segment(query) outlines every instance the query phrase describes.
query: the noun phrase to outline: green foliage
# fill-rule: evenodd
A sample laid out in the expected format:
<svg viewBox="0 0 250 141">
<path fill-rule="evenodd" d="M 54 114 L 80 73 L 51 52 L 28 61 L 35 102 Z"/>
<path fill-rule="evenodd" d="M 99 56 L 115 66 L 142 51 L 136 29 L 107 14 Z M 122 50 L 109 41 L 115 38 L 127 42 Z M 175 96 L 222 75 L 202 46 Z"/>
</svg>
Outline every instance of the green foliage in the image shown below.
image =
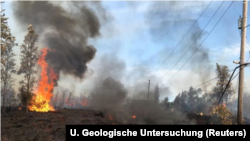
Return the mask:
<svg viewBox="0 0 250 141">
<path fill-rule="evenodd" d="M 207 95 L 205 96 L 200 96 L 202 95 L 202 91 L 199 87 L 199 89 L 196 89 L 190 86 L 189 91 L 184 91 L 178 94 L 175 99 L 174 102 L 174 108 L 179 110 L 185 113 L 196 112 L 204 112 L 206 107 L 205 104 L 207 104 L 203 101 L 206 101 L 207 97 Z"/>
</svg>

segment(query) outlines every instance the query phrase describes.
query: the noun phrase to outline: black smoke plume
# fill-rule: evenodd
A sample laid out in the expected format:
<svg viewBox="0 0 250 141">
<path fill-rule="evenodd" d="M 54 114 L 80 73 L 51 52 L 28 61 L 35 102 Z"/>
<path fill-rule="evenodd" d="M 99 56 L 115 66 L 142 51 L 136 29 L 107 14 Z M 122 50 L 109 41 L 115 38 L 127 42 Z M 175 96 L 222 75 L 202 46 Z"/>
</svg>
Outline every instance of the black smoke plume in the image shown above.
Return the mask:
<svg viewBox="0 0 250 141">
<path fill-rule="evenodd" d="M 87 63 L 92 60 L 95 56 L 96 50 L 94 46 L 88 44 L 88 38 L 94 38 L 100 35 L 100 22 L 94 10 L 90 9 L 88 5 L 83 2 L 66 2 L 66 8 L 70 8 L 67 10 L 62 6 L 63 2 L 36 1 L 31 1 L 25 2 L 21 2 L 13 2 L 14 12 L 15 17 L 20 24 L 25 28 L 30 24 L 32 24 L 37 33 L 41 35 L 42 41 L 41 42 L 50 48 L 55 50 L 55 52 L 49 52 L 46 57 L 47 61 L 54 69 L 57 73 L 62 72 L 62 73 L 72 75 L 79 78 L 83 78 L 85 72 L 87 68 Z M 102 8 L 100 9 L 102 12 L 104 10 L 98 2 L 92 2 L 91 5 L 96 5 L 95 8 Z M 101 13 L 105 15 L 105 12 Z M 103 19 L 107 19 L 105 16 Z"/>
</svg>

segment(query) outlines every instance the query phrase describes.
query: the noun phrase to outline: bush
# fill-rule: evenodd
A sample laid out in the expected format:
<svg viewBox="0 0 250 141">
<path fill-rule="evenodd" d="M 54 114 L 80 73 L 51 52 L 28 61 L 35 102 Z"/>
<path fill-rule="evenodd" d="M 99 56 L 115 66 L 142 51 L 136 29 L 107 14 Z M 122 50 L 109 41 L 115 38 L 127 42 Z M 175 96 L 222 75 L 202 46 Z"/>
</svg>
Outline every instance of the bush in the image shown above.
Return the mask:
<svg viewBox="0 0 250 141">
<path fill-rule="evenodd" d="M 211 111 L 210 114 L 212 114 L 212 116 L 214 116 L 218 118 L 219 118 L 220 123 L 224 125 L 232 125 L 233 123 L 233 116 L 231 112 L 227 109 L 225 105 L 217 105 L 219 106 L 214 106 Z"/>
</svg>

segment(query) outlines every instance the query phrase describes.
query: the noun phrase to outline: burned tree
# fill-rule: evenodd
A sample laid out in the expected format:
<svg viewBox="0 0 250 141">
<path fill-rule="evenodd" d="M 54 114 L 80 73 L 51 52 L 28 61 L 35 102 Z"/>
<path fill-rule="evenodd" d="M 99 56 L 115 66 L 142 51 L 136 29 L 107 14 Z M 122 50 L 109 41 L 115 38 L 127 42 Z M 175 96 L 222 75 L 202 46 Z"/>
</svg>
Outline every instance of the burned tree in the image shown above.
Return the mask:
<svg viewBox="0 0 250 141">
<path fill-rule="evenodd" d="M 33 94 L 32 93 L 35 82 L 36 82 L 35 77 L 36 72 L 35 67 L 37 62 L 38 56 L 38 47 L 35 46 L 35 42 L 36 43 L 38 39 L 38 35 L 33 28 L 32 25 L 29 25 L 27 29 L 28 29 L 28 32 L 24 39 L 24 43 L 20 46 L 21 48 L 21 65 L 18 71 L 19 76 L 20 75 L 22 74 L 24 75 L 24 79 L 19 82 L 21 86 L 21 88 L 19 88 L 23 91 L 20 91 L 22 97 L 23 96 L 26 97 L 21 99 L 25 99 L 22 104 L 26 106 L 26 112 L 28 112 L 28 106 L 29 104 Z"/>
</svg>

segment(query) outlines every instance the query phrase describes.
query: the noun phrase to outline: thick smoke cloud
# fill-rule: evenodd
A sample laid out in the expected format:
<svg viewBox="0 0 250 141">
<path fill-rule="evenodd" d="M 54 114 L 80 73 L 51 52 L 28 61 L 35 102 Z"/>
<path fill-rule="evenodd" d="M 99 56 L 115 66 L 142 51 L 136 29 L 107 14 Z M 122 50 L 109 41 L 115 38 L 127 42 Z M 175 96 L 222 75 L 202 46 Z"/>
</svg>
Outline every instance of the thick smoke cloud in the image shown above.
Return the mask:
<svg viewBox="0 0 250 141">
<path fill-rule="evenodd" d="M 114 115 L 121 107 L 124 104 L 126 96 L 127 96 L 127 91 L 121 82 L 117 81 L 110 77 L 108 77 L 96 85 L 96 86 L 93 90 L 92 96 L 93 98 L 91 102 L 91 103 L 96 110 L 100 110 L 106 113 L 111 113 Z"/>
<path fill-rule="evenodd" d="M 57 50 L 54 52 L 50 52 L 46 58 L 49 64 L 59 73 L 59 72 L 74 76 L 78 78 L 83 78 L 87 69 L 86 64 L 94 58 L 97 50 L 92 46 L 88 44 L 88 38 L 94 38 L 100 35 L 100 14 L 96 15 L 94 11 L 89 8 L 94 7 L 100 9 L 101 13 L 105 15 L 105 9 L 102 9 L 100 3 L 70 2 L 67 3 L 67 10 L 58 3 L 56 2 L 13 2 L 14 8 L 14 13 L 19 23 L 25 28 L 30 24 L 32 24 L 37 32 L 42 35 L 42 42 L 52 49 Z M 159 78 L 150 73 L 147 69 L 138 67 L 131 71 L 127 71 L 125 63 L 112 53 L 102 56 L 99 60 L 99 67 L 93 70 L 93 75 L 88 77 L 94 77 L 94 81 L 89 81 L 90 85 L 92 85 L 92 89 L 90 97 L 90 103 L 93 108 L 111 115 L 125 122 L 131 120 L 131 116 L 135 114 L 138 116 L 138 123 L 167 124 L 176 124 L 175 120 L 178 120 L 179 124 L 186 120 L 185 116 L 179 112 L 167 113 L 158 106 L 146 101 L 147 89 L 147 77 L 152 81 L 150 89 L 150 101 L 152 101 L 156 82 L 153 80 L 158 80 Z M 160 88 L 160 96 L 164 94 L 168 96 L 170 92 L 168 87 Z M 128 96 L 134 95 L 139 96 L 133 101 Z M 107 20 L 108 16 L 101 16 L 103 21 Z"/>
<path fill-rule="evenodd" d="M 30 1 L 28 2 L 13 2 L 14 10 L 14 14 L 18 22 L 21 23 L 21 26 L 26 27 L 30 24 L 32 24 L 37 33 L 42 36 L 42 42 L 50 48 L 56 50 L 55 52 L 49 52 L 46 58 L 48 62 L 54 69 L 57 73 L 61 72 L 63 73 L 72 75 L 79 78 L 83 78 L 85 72 L 87 68 L 86 64 L 90 61 L 95 57 L 96 50 L 94 46 L 88 44 L 88 38 L 94 38 L 100 35 L 100 23 L 98 18 L 93 10 L 88 7 L 85 3 L 73 2 L 68 2 L 66 7 L 71 10 L 66 10 L 59 2 L 37 1 Z M 97 9 L 101 7 L 99 3 L 93 3 Z M 105 16 L 104 19 L 108 19 Z M 101 9 L 102 11 L 105 9 Z"/>
<path fill-rule="evenodd" d="M 207 3 L 199 1 L 193 2 L 163 1 L 165 2 L 154 2 L 149 6 L 148 11 L 145 16 L 146 20 L 150 27 L 150 34 L 152 35 L 152 39 L 156 42 L 164 42 L 165 45 L 171 41 L 175 42 L 172 46 L 164 45 L 169 47 L 164 49 L 164 54 L 169 54 L 172 50 L 182 38 L 189 29 L 195 22 L 196 20 L 206 7 Z M 196 23 L 178 47 L 169 58 L 168 62 L 174 62 L 170 65 L 165 62 L 164 66 L 165 65 L 169 65 L 169 69 L 181 58 L 184 53 L 188 50 L 188 52 L 182 59 L 175 67 L 175 69 L 179 69 L 193 53 L 198 47 L 199 48 L 194 55 L 189 61 L 187 65 L 189 65 L 195 73 L 199 74 L 201 83 L 202 83 L 209 79 L 211 68 L 210 59 L 208 50 L 204 46 L 199 47 L 202 41 L 204 36 L 206 33 L 202 32 L 203 28 L 197 23 Z M 161 59 L 160 64 L 168 56 L 164 55 L 163 59 Z M 206 90 L 207 86 L 203 84 L 203 90 L 207 91 Z M 166 53 L 165 49 L 169 51 Z M 206 13 L 202 16 L 204 16 L 208 13 Z"/>
<path fill-rule="evenodd" d="M 184 114 L 177 110 L 171 113 L 167 113 L 157 104 L 153 103 L 154 99 L 155 85 L 153 82 L 151 85 L 149 93 L 149 101 L 147 101 L 147 88 L 148 84 L 147 81 L 143 81 L 146 76 L 151 76 L 149 77 L 153 79 L 157 79 L 157 77 L 149 73 L 147 69 L 143 67 L 137 67 L 133 69 L 129 70 L 123 60 L 122 60 L 117 56 L 112 53 L 113 55 L 106 54 L 98 58 L 97 68 L 94 69 L 94 76 L 91 77 L 95 79 L 89 82 L 94 85 L 91 92 L 90 97 L 90 108 L 97 110 L 97 113 L 102 112 L 107 119 L 111 117 L 125 124 L 131 123 L 142 124 L 195 124 L 195 122 L 188 120 Z M 168 87 L 159 87 L 160 95 L 170 96 L 170 91 Z M 135 114 L 136 119 L 130 118 Z"/>
</svg>

